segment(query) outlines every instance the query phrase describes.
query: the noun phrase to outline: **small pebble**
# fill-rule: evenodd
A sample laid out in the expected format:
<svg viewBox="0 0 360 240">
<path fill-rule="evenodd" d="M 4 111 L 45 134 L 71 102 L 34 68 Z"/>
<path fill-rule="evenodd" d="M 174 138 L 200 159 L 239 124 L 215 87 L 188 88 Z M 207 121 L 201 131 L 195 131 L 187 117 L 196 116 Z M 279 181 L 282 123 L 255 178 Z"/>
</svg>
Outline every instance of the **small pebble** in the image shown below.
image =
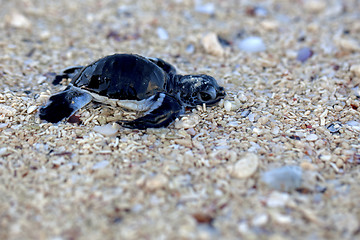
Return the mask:
<svg viewBox="0 0 360 240">
<path fill-rule="evenodd" d="M 242 102 L 245 103 L 248 99 L 248 97 L 243 93 L 239 93 L 241 94 L 238 94 L 237 98 Z"/>
<path fill-rule="evenodd" d="M 108 125 L 100 126 L 96 126 L 92 129 L 96 132 L 108 137 L 115 136 L 117 135 L 118 129 L 119 128 L 114 127 L 110 124 L 106 124 Z"/>
<path fill-rule="evenodd" d="M 230 110 L 231 112 L 232 107 L 232 103 L 229 101 L 224 101 L 224 106 L 225 110 L 229 112 Z"/>
<path fill-rule="evenodd" d="M 269 219 L 269 216 L 266 214 L 260 214 L 262 215 L 255 216 L 252 220 L 251 222 L 253 226 L 257 226 L 259 227 L 264 225 L 268 223 Z"/>
<path fill-rule="evenodd" d="M 308 0 L 304 2 L 304 7 L 306 11 L 313 13 L 318 13 L 324 10 L 327 4 L 326 1 L 322 0 Z"/>
<path fill-rule="evenodd" d="M 195 11 L 201 13 L 205 14 L 212 15 L 215 13 L 215 5 L 214 3 L 210 3 L 202 4 L 200 0 L 200 3 L 195 6 Z"/>
<path fill-rule="evenodd" d="M 268 12 L 266 8 L 260 6 L 256 6 L 255 8 L 254 6 L 254 12 L 255 16 L 264 17 L 266 17 L 268 14 Z"/>
<path fill-rule="evenodd" d="M 46 94 L 42 92 L 36 100 L 36 102 L 43 104 L 45 104 L 49 99 L 50 95 Z"/>
<path fill-rule="evenodd" d="M 267 185 L 271 188 L 281 191 L 291 191 L 300 187 L 301 186 L 302 176 L 302 170 L 300 167 L 296 166 L 286 166 L 278 168 L 271 170 L 270 170 L 262 174 L 261 180 Z"/>
<path fill-rule="evenodd" d="M 192 148 L 193 146 L 191 139 L 176 139 L 174 140 L 175 144 L 181 145 L 185 147 Z"/>
<path fill-rule="evenodd" d="M 27 113 L 30 114 L 34 112 L 37 108 L 37 106 L 31 106 L 27 109 Z"/>
<path fill-rule="evenodd" d="M 272 212 L 271 215 L 272 220 L 276 223 L 282 225 L 287 225 L 293 222 L 292 217 L 288 215 L 280 214 L 282 213 Z"/>
<path fill-rule="evenodd" d="M 267 206 L 270 207 L 274 208 L 279 207 L 284 207 L 289 200 L 290 199 L 290 195 L 288 193 L 284 193 L 275 191 L 273 192 L 272 192 L 266 202 Z"/>
<path fill-rule="evenodd" d="M 237 230 L 242 234 L 244 235 L 252 233 L 246 221 L 243 221 L 239 223 L 238 228 Z"/>
<path fill-rule="evenodd" d="M 281 129 L 277 126 L 274 126 L 271 132 L 271 133 L 275 135 L 279 134 L 280 130 Z"/>
<path fill-rule="evenodd" d="M 261 22 L 260 25 L 266 30 L 272 31 L 278 29 L 279 25 L 279 22 L 275 20 L 265 20 Z"/>
<path fill-rule="evenodd" d="M 188 44 L 186 48 L 186 52 L 190 54 L 195 52 L 195 46 L 192 44 Z"/>
<path fill-rule="evenodd" d="M 332 156 L 330 155 L 320 155 L 319 158 L 324 161 L 330 161 L 332 158 Z"/>
<path fill-rule="evenodd" d="M 244 156 L 234 164 L 231 170 L 231 175 L 236 178 L 248 178 L 252 176 L 256 171 L 258 167 L 259 163 L 259 161 L 257 155 L 252 153 L 248 153 Z"/>
<path fill-rule="evenodd" d="M 190 128 L 185 131 L 192 136 L 195 136 L 196 134 L 196 130 L 195 132 L 194 128 Z"/>
<path fill-rule="evenodd" d="M 306 136 L 306 140 L 309 141 L 314 141 L 318 140 L 318 136 L 315 134 L 310 134 Z"/>
<path fill-rule="evenodd" d="M 252 36 L 244 39 L 239 42 L 238 46 L 240 49 L 241 50 L 247 52 L 258 52 L 265 51 L 266 49 L 266 47 L 262 39 L 259 37 Z"/>
<path fill-rule="evenodd" d="M 334 105 L 334 110 L 337 112 L 339 112 L 343 110 L 343 106 L 339 105 Z"/>
<path fill-rule="evenodd" d="M 0 129 L 3 129 L 7 127 L 8 125 L 8 123 L 0 123 Z"/>
<path fill-rule="evenodd" d="M 308 59 L 313 55 L 313 51 L 309 48 L 307 47 L 303 47 L 305 48 L 302 48 L 298 51 L 297 56 L 297 60 L 303 63 L 307 61 L 307 59 Z"/>
<path fill-rule="evenodd" d="M 162 40 L 168 40 L 169 38 L 168 32 L 163 28 L 162 27 L 158 27 L 157 29 L 157 33 L 158 37 Z"/>
<path fill-rule="evenodd" d="M 258 59 L 259 64 L 263 67 L 266 68 L 270 68 L 277 67 L 279 62 L 277 60 L 269 58 L 262 58 Z"/>
<path fill-rule="evenodd" d="M 209 224 L 213 221 L 214 217 L 210 214 L 205 212 L 196 212 L 191 216 L 199 223 L 205 223 Z"/>
<path fill-rule="evenodd" d="M 342 168 L 344 164 L 344 161 L 341 159 L 337 159 L 336 161 L 336 165 L 338 168 Z"/>
<path fill-rule="evenodd" d="M 230 121 L 229 123 L 228 121 L 228 126 L 231 127 L 235 127 L 239 126 L 239 122 L 237 121 Z"/>
<path fill-rule="evenodd" d="M 355 64 L 357 65 L 352 65 L 350 68 L 350 72 L 356 76 L 356 77 L 360 78 L 360 64 Z"/>
<path fill-rule="evenodd" d="M 47 77 L 45 76 L 37 76 L 36 80 L 37 78 L 37 84 L 39 84 L 39 85 L 43 83 L 47 80 Z"/>
<path fill-rule="evenodd" d="M 236 99 L 235 101 L 231 101 L 225 100 L 223 106 L 225 110 L 229 112 L 230 111 L 235 111 L 239 109 L 241 104 L 241 102 L 240 101 Z"/>
<path fill-rule="evenodd" d="M 255 114 L 251 112 L 248 114 L 248 117 L 249 121 L 254 122 L 255 120 Z"/>
<path fill-rule="evenodd" d="M 44 30 L 40 32 L 39 35 L 40 39 L 43 40 L 48 40 L 51 36 L 51 32 L 47 30 Z"/>
<path fill-rule="evenodd" d="M 358 51 L 360 50 L 360 46 L 359 42 L 354 39 L 350 38 L 340 37 L 341 38 L 335 37 L 334 41 L 337 46 L 341 49 L 348 51 Z"/>
<path fill-rule="evenodd" d="M 18 28 L 29 29 L 31 26 L 31 22 L 22 14 L 17 12 L 13 12 L 5 16 L 5 20 L 6 24 L 10 25 L 12 27 Z"/>
<path fill-rule="evenodd" d="M 202 45 L 206 53 L 219 57 L 222 57 L 224 54 L 224 50 L 220 43 L 218 38 L 216 34 L 214 33 L 208 33 L 201 39 Z"/>
<path fill-rule="evenodd" d="M 77 124 L 81 124 L 82 122 L 79 116 L 75 115 L 71 115 L 73 116 L 70 116 L 67 120 L 68 123 Z"/>
<path fill-rule="evenodd" d="M 175 122 L 175 128 L 182 128 L 186 129 L 193 128 L 198 125 L 198 124 L 200 121 L 199 116 L 196 114 L 191 114 L 190 116 L 186 116 L 182 117 L 180 121 Z"/>
<path fill-rule="evenodd" d="M 245 110 L 243 112 L 242 111 L 240 115 L 242 116 L 240 117 L 244 117 L 244 118 L 248 116 L 251 112 L 251 111 L 247 109 Z"/>
<path fill-rule="evenodd" d="M 332 133 L 339 133 L 340 129 L 342 128 L 342 124 L 339 122 L 335 122 L 330 124 L 327 126 L 327 129 Z"/>
<path fill-rule="evenodd" d="M 7 154 L 8 152 L 8 151 L 7 147 L 4 147 L 0 148 L 0 156 L 3 156 Z"/>
<path fill-rule="evenodd" d="M 296 51 L 289 49 L 285 52 L 287 58 L 292 59 L 296 59 L 298 54 L 297 51 Z"/>
</svg>

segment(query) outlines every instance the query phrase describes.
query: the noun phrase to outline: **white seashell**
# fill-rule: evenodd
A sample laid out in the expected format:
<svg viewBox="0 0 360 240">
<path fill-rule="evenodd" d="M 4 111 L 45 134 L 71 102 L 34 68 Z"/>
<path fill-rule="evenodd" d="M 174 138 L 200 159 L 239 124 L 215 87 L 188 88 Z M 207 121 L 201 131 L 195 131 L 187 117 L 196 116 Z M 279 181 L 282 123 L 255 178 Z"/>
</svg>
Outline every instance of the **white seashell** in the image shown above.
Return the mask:
<svg viewBox="0 0 360 240">
<path fill-rule="evenodd" d="M 96 132 L 108 137 L 115 136 L 117 135 L 118 129 L 110 124 L 106 124 L 108 125 L 100 126 L 96 126 L 92 129 Z"/>
<path fill-rule="evenodd" d="M 31 106 L 27 109 L 27 113 L 30 114 L 34 112 L 37 108 L 37 106 Z"/>
<path fill-rule="evenodd" d="M 314 141 L 318 140 L 318 136 L 315 134 L 308 134 L 310 135 L 306 136 L 306 140 L 309 141 Z"/>
<path fill-rule="evenodd" d="M 162 27 L 158 27 L 157 30 L 157 34 L 159 38 L 159 39 L 164 40 L 168 40 L 169 38 L 168 32 L 163 28 Z"/>
<path fill-rule="evenodd" d="M 241 50 L 247 52 L 258 52 L 265 51 L 266 49 L 266 47 L 262 39 L 259 37 L 252 36 L 244 39 L 240 41 L 238 45 Z"/>
<path fill-rule="evenodd" d="M 206 53 L 216 56 L 220 57 L 224 55 L 224 50 L 220 43 L 216 34 L 214 33 L 207 33 L 202 39 L 202 45 Z"/>
</svg>

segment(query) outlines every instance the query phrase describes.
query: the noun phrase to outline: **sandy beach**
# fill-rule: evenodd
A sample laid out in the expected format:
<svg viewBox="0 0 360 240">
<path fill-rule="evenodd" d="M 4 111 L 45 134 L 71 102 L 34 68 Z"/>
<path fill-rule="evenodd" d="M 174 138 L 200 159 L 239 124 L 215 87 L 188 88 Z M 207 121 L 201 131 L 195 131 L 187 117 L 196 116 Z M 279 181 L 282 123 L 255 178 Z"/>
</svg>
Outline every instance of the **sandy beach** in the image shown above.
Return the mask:
<svg viewBox="0 0 360 240">
<path fill-rule="evenodd" d="M 155 1 L 125 0 L 75 1 L 14 0 L 2 2 L 0 12 L 0 178 L 0 239 L 74 240 L 81 239 L 304 239 L 360 239 L 360 2 L 356 0 L 313 0 L 221 1 L 189 0 Z M 63 121 L 55 125 L 39 120 L 38 112 L 51 95 L 64 89 L 70 80 L 53 85 L 52 79 L 68 66 L 86 65 L 100 58 L 115 53 L 134 53 L 149 57 L 161 58 L 174 65 L 180 74 L 207 74 L 213 76 L 228 94 L 217 106 L 200 106 L 187 112 L 167 128 L 140 130 L 122 128 L 115 121 L 139 117 L 141 113 L 125 111 L 121 108 L 93 102 L 77 112 L 71 121 Z M 112 133 L 103 131 L 111 127 Z"/>
</svg>

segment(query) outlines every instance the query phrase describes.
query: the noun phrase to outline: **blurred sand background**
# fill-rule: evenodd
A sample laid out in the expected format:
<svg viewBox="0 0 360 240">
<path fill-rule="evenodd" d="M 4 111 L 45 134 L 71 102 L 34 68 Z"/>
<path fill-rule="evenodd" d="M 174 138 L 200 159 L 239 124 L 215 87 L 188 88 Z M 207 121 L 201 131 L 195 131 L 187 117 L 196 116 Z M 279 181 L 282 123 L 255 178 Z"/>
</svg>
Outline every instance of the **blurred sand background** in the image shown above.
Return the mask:
<svg viewBox="0 0 360 240">
<path fill-rule="evenodd" d="M 53 240 L 90 239 L 360 239 L 360 146 L 359 142 L 360 124 L 360 2 L 356 0 L 336 0 L 200 1 L 184 0 L 162 1 L 91 0 L 87 1 L 1 0 L 0 14 L 0 239 L 49 239 Z M 143 131 L 131 130 L 112 125 L 116 120 L 135 117 L 138 113 L 125 112 L 121 109 L 92 103 L 77 113 L 73 123 L 63 122 L 56 125 L 41 122 L 37 115 L 39 107 L 45 104 L 50 95 L 63 89 L 67 83 L 56 86 L 51 84 L 54 75 L 69 66 L 88 64 L 99 58 L 114 53 L 137 53 L 145 56 L 162 58 L 175 65 L 180 73 L 204 73 L 214 76 L 226 89 L 229 96 L 217 106 L 209 108 L 200 107 L 191 111 L 167 128 Z"/>
</svg>

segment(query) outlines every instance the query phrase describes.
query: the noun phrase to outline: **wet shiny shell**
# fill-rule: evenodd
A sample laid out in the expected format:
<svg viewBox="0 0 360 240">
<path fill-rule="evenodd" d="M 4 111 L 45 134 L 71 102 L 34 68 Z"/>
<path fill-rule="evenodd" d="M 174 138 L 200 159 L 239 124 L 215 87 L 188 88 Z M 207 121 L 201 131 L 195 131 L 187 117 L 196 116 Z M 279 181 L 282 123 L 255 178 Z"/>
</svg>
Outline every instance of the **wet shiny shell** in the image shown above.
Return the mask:
<svg viewBox="0 0 360 240">
<path fill-rule="evenodd" d="M 158 92 L 164 92 L 166 83 L 168 79 L 168 75 L 158 66 L 144 57 L 138 55 L 122 54 L 116 54 L 102 58 L 82 69 L 77 76 L 75 76 L 71 83 L 75 86 L 80 87 L 94 93 L 114 99 L 139 100 L 145 99 L 153 95 Z"/>
</svg>

